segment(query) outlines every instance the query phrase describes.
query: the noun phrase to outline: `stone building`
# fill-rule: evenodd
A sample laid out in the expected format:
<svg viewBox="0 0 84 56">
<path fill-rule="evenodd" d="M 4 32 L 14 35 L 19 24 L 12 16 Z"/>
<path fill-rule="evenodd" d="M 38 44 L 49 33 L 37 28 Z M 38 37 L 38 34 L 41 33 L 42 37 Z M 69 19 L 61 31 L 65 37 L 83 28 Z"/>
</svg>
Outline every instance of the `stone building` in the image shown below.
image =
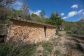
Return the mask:
<svg viewBox="0 0 84 56">
<path fill-rule="evenodd" d="M 29 43 L 33 43 L 34 41 L 34 43 L 50 40 L 48 39 L 52 38 L 53 34 L 54 36 L 56 32 L 56 28 L 54 26 L 46 24 L 35 22 L 34 21 L 19 19 L 20 18 L 16 19 L 11 19 L 10 18 L 9 23 L 10 24 L 6 25 L 4 32 L 6 33 L 0 35 L 0 40 L 2 37 L 3 41 L 5 40 L 7 42 L 20 42 L 20 41 Z M 2 30 L 2 29 L 1 28 L 1 30 Z M 2 32 L 1 31 L 1 33 L 2 33 Z"/>
</svg>

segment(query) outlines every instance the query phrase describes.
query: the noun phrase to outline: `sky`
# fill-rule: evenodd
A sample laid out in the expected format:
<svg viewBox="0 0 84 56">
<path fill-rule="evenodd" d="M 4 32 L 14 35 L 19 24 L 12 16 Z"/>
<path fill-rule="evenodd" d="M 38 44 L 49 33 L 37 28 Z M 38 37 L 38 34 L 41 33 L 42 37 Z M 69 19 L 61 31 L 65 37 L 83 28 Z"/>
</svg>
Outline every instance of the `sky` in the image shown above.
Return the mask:
<svg viewBox="0 0 84 56">
<path fill-rule="evenodd" d="M 29 10 L 30 14 L 33 13 L 37 14 L 38 16 L 42 10 L 43 11 L 45 12 L 45 16 L 47 17 L 51 17 L 49 16 L 54 12 L 58 13 L 61 17 L 63 19 L 66 21 L 74 21 L 72 22 L 80 20 L 82 18 L 84 18 L 84 0 L 29 0 L 25 3 L 27 3 L 29 7 Z M 18 9 L 22 8 L 19 6 L 22 6 L 22 2 L 21 1 L 17 1 L 14 5 L 14 8 Z"/>
</svg>

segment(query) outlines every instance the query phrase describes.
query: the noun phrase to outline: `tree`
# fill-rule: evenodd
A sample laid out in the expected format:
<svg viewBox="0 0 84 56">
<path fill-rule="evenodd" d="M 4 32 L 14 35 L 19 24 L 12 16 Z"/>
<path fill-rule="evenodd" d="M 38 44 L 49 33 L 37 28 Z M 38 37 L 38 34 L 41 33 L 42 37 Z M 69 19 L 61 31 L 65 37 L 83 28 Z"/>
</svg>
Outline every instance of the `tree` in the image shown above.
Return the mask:
<svg viewBox="0 0 84 56">
<path fill-rule="evenodd" d="M 11 10 L 6 6 L 16 1 L 14 0 L 1 0 L 0 3 L 0 11 L 1 15 L 0 13 L 0 18 L 5 17 L 9 14 Z"/>
<path fill-rule="evenodd" d="M 43 23 L 44 22 L 43 18 L 35 14 L 33 14 L 32 13 L 31 18 L 32 21 L 41 22 Z"/>
<path fill-rule="evenodd" d="M 49 24 L 56 26 L 57 30 L 56 31 L 58 35 L 58 30 L 60 30 L 60 26 L 62 26 L 63 21 L 59 15 L 55 13 L 51 13 L 53 14 L 51 16 L 49 20 L 48 18 L 46 22 Z"/>
<path fill-rule="evenodd" d="M 27 2 L 27 0 L 23 0 L 23 3 L 21 11 L 22 9 L 22 17 L 29 20 L 30 19 L 29 8 Z"/>
<path fill-rule="evenodd" d="M 12 14 L 11 9 L 10 10 L 8 5 L 12 4 L 12 3 L 16 1 L 14 0 L 0 0 L 0 35 L 3 35 L 7 33 L 6 29 L 7 30 L 6 28 L 9 27 L 7 25 L 9 17 L 10 16 L 11 17 L 12 16 L 11 12 Z"/>
<path fill-rule="evenodd" d="M 9 17 L 11 17 L 13 12 L 11 11 L 13 10 L 9 9 L 8 5 L 11 4 L 17 0 L 0 0 L 0 23 L 6 23 Z"/>
<path fill-rule="evenodd" d="M 17 9 L 10 8 L 13 4 L 15 1 L 20 1 L 18 0 L 0 0 L 0 7 L 1 11 L 0 12 L 2 12 L 0 16 L 1 17 L 8 17 L 9 18 L 14 17 L 21 17 L 23 19 L 28 19 L 29 21 L 30 17 L 29 12 L 29 8 L 26 2 L 28 1 L 26 0 L 21 0 L 20 3 L 21 1 L 23 5 L 20 7 L 23 7 L 19 10 L 15 10 Z M 6 19 L 8 19 L 6 18 L 4 18 Z M 11 4 L 12 4 L 12 5 L 11 6 Z"/>
<path fill-rule="evenodd" d="M 5 7 L 9 5 L 10 4 L 14 3 L 16 0 L 0 0 L 0 7 Z"/>
<path fill-rule="evenodd" d="M 51 16 L 49 20 L 48 18 L 48 23 L 53 25 L 57 27 L 58 28 L 62 25 L 63 21 L 59 15 L 55 13 L 54 14 L 53 12 Z"/>
<path fill-rule="evenodd" d="M 43 10 L 41 10 L 40 15 L 43 19 L 45 15 L 45 11 Z"/>
</svg>

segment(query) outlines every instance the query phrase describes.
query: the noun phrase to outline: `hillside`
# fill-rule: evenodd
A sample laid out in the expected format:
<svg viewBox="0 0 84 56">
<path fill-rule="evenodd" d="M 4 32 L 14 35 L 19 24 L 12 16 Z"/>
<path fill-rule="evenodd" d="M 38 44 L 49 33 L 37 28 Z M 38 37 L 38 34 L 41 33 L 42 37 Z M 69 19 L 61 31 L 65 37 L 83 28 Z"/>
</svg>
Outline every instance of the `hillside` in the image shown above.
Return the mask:
<svg viewBox="0 0 84 56">
<path fill-rule="evenodd" d="M 70 33 L 72 34 L 83 35 L 84 35 L 84 19 L 79 20 L 81 21 L 75 22 L 65 22 L 65 30 Z"/>
</svg>

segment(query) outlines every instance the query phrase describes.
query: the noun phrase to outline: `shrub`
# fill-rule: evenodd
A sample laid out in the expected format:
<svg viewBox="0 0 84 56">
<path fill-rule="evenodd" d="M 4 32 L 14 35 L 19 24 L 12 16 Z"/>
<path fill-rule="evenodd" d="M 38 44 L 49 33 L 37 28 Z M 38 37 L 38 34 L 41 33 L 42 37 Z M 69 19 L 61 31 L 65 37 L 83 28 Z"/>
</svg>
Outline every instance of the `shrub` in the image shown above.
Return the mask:
<svg viewBox="0 0 84 56">
<path fill-rule="evenodd" d="M 44 49 L 44 51 L 51 53 L 53 48 L 53 47 L 52 43 L 48 42 L 44 43 L 42 45 Z"/>
<path fill-rule="evenodd" d="M 0 56 L 30 56 L 34 55 L 34 54 L 36 50 L 36 45 L 35 44 L 31 44 L 23 46 L 19 46 L 17 47 L 7 44 L 0 44 Z"/>
<path fill-rule="evenodd" d="M 11 46 L 7 44 L 2 43 L 1 45 L 0 43 L 0 56 L 7 56 L 7 54 L 9 54 L 12 49 L 12 46 Z"/>
</svg>

